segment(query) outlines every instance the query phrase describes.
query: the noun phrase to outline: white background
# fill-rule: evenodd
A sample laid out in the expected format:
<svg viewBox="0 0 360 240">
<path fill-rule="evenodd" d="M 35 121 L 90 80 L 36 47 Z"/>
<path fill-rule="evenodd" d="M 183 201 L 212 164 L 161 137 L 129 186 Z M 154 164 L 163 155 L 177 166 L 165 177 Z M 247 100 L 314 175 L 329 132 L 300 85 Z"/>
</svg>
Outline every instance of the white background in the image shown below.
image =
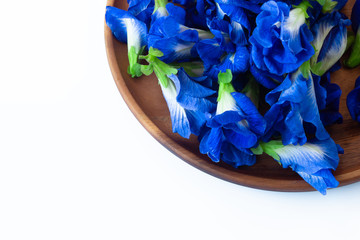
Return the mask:
<svg viewBox="0 0 360 240">
<path fill-rule="evenodd" d="M 109 69 L 105 52 L 103 28 L 105 1 L 95 0 L 65 0 L 59 1 L 31 0 L 4 1 L 0 2 L 0 156 L 0 240 L 100 239 L 122 239 L 190 240 L 208 239 L 360 239 L 360 183 L 330 191 L 326 197 L 316 192 L 304 193 L 287 193 L 269 192 L 242 187 L 214 178 L 188 165 L 170 153 L 150 136 L 129 111 L 117 90 Z"/>
</svg>

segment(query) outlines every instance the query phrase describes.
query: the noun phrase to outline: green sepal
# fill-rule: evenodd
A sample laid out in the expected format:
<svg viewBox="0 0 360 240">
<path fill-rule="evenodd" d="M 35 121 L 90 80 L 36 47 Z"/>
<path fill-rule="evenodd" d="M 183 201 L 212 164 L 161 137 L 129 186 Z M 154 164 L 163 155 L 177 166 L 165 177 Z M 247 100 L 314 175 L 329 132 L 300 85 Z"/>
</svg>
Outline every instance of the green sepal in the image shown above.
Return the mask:
<svg viewBox="0 0 360 240">
<path fill-rule="evenodd" d="M 338 3 L 337 1 L 329 0 L 317 0 L 317 1 L 322 7 L 322 13 L 326 14 L 327 13 L 331 13 L 337 5 Z"/>
<path fill-rule="evenodd" d="M 168 80 L 169 82 L 168 76 L 172 75 L 172 74 L 176 75 L 178 72 L 177 68 L 168 64 L 165 63 L 159 59 L 157 58 L 163 56 L 163 53 L 159 50 L 151 47 L 147 56 L 141 56 L 138 58 L 145 60 L 149 63 L 148 67 L 142 67 L 141 70 L 146 75 L 151 74 L 153 70 L 154 71 L 161 85 L 166 88 L 168 85 Z"/>
<path fill-rule="evenodd" d="M 260 90 L 259 85 L 256 80 L 255 80 L 253 76 L 250 76 L 250 78 L 248 82 L 242 91 L 242 93 L 249 97 L 256 107 L 258 108 L 259 104 L 259 100 Z"/>
<path fill-rule="evenodd" d="M 280 162 L 280 158 L 278 154 L 276 153 L 276 149 L 282 148 L 285 146 L 281 143 L 283 142 L 278 140 L 274 140 L 266 143 L 262 142 L 261 141 L 260 145 L 265 153 L 273 158 L 277 161 Z"/>
<path fill-rule="evenodd" d="M 355 34 L 351 31 L 347 31 L 347 42 L 346 51 L 348 51 L 353 45 L 355 41 Z"/>
<path fill-rule="evenodd" d="M 317 0 L 318 3 L 322 6 L 325 4 L 326 0 Z"/>
<path fill-rule="evenodd" d="M 166 6 L 168 2 L 168 0 L 155 0 L 154 14 L 160 7 L 166 7 Z"/>
<path fill-rule="evenodd" d="M 137 52 L 135 47 L 133 46 L 132 45 L 128 51 L 129 64 L 128 71 L 128 72 L 133 78 L 136 77 L 140 77 L 142 74 L 141 69 L 141 65 L 138 63 L 139 55 L 144 49 L 144 47 L 139 50 L 141 51 Z"/>
<path fill-rule="evenodd" d="M 315 64 L 311 67 L 311 70 L 315 75 L 320 76 L 324 75 L 326 72 L 327 71 L 323 69 L 323 63 L 321 62 L 319 62 Z"/>
<path fill-rule="evenodd" d="M 221 83 L 227 84 L 225 83 L 231 83 L 231 82 L 233 78 L 233 77 L 232 73 L 230 69 L 227 69 L 226 72 L 222 73 L 223 72 L 219 72 L 218 77 L 218 81 L 219 85 Z"/>
<path fill-rule="evenodd" d="M 348 58 L 345 62 L 345 65 L 350 68 L 354 68 L 360 65 L 360 27 L 357 34 L 356 33 L 355 41 L 353 44 L 351 52 L 349 59 Z"/>
<path fill-rule="evenodd" d="M 175 67 L 175 65 L 178 65 L 178 67 L 182 67 L 187 74 L 191 77 L 199 77 L 203 76 L 204 66 L 203 62 L 199 62 L 201 61 L 197 62 L 184 62 L 172 64 L 171 65 Z M 200 70 L 200 74 L 199 72 Z"/>
<path fill-rule="evenodd" d="M 322 5 L 323 9 L 322 7 L 322 13 L 326 14 L 327 13 L 331 13 L 337 5 L 338 3 L 337 1 L 327 0 L 323 1 L 326 2 Z"/>
<path fill-rule="evenodd" d="M 264 151 L 261 145 L 259 144 L 260 145 L 256 148 L 252 148 L 250 149 L 253 153 L 253 154 L 257 155 L 261 155 L 265 152 Z"/>
<path fill-rule="evenodd" d="M 149 51 L 149 55 L 151 55 L 155 57 L 163 57 L 164 55 L 160 50 L 150 47 Z"/>
<path fill-rule="evenodd" d="M 217 101 L 219 102 L 221 99 L 224 93 L 226 92 L 230 93 L 235 92 L 235 90 L 231 83 L 233 77 L 232 73 L 230 69 L 227 69 L 225 73 L 220 72 L 218 75 L 218 79 L 219 87 L 218 97 Z"/>
<path fill-rule="evenodd" d="M 309 60 L 305 62 L 300 66 L 300 71 L 304 77 L 304 78 L 309 79 L 311 71 L 311 69 L 310 60 Z"/>
<path fill-rule="evenodd" d="M 152 74 L 154 70 L 152 64 L 148 64 L 150 65 L 141 65 L 141 71 L 144 75 L 148 76 Z"/>
<path fill-rule="evenodd" d="M 299 8 L 303 10 L 304 14 L 306 19 L 310 17 L 309 16 L 307 12 L 308 8 L 312 8 L 312 5 L 306 0 L 302 1 L 299 5 L 295 6 L 297 5 L 293 5 L 294 8 Z"/>
</svg>

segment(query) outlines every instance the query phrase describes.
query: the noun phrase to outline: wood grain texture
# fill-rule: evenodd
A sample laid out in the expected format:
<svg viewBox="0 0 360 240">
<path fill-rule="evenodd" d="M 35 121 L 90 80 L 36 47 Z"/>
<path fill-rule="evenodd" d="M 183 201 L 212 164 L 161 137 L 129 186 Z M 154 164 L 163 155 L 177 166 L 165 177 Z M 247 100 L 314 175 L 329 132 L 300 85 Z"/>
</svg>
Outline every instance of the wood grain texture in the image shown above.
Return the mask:
<svg viewBox="0 0 360 240">
<path fill-rule="evenodd" d="M 109 64 L 116 84 L 121 94 L 128 106 L 135 116 L 151 135 L 170 151 L 188 163 L 197 168 L 218 178 L 238 184 L 259 189 L 281 191 L 313 191 L 314 189 L 304 181 L 295 173 L 288 169 L 284 169 L 269 157 L 259 157 L 256 165 L 249 167 L 243 167 L 236 169 L 226 165 L 213 163 L 206 155 L 202 155 L 199 151 L 197 138 L 193 136 L 189 139 L 184 139 L 176 134 L 172 133 L 171 127 L 171 123 L 168 110 L 155 76 L 144 77 L 133 79 L 127 74 L 128 61 L 126 45 L 119 42 L 113 37 L 109 29 L 105 24 L 105 40 Z M 336 178 L 340 181 L 341 186 L 360 181 L 360 124 L 352 121 L 346 107 L 346 96 L 353 89 L 355 80 L 360 74 L 360 67 L 352 70 L 347 69 L 343 69 L 337 72 L 332 75 L 332 82 L 339 84 L 343 92 L 340 105 L 340 111 L 344 117 L 344 123 L 340 125 L 335 125 L 328 128 L 329 132 L 336 142 L 342 146 L 345 150 L 345 154 L 340 156 L 340 164 L 335 174 Z M 126 0 L 108 0 L 107 5 L 123 9 L 127 9 L 127 5 Z M 354 0 L 350 0 L 343 11 L 346 15 L 350 15 Z"/>
</svg>

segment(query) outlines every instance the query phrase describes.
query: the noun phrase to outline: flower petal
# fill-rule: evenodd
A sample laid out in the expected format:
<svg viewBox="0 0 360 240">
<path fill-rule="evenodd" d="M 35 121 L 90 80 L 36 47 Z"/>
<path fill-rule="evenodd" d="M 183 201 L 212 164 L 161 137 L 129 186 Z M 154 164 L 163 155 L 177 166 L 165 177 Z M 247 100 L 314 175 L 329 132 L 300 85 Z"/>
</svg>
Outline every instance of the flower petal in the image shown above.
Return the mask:
<svg viewBox="0 0 360 240">
<path fill-rule="evenodd" d="M 169 110 L 172 123 L 172 129 L 174 133 L 178 133 L 180 135 L 185 138 L 189 138 L 191 134 L 190 125 L 189 121 L 187 117 L 185 109 L 178 103 L 176 99 L 177 95 L 177 91 L 175 85 L 173 81 L 169 81 L 169 83 L 167 87 L 160 85 L 163 93 L 163 95 L 167 103 Z"/>
<path fill-rule="evenodd" d="M 226 163 L 236 168 L 240 167 L 241 166 L 250 166 L 254 165 L 256 161 L 256 157 L 254 154 L 246 152 L 247 151 L 242 151 L 237 148 L 230 143 L 226 142 L 224 142 L 222 146 L 221 153 L 222 151 L 222 157 L 221 159 Z"/>
</svg>

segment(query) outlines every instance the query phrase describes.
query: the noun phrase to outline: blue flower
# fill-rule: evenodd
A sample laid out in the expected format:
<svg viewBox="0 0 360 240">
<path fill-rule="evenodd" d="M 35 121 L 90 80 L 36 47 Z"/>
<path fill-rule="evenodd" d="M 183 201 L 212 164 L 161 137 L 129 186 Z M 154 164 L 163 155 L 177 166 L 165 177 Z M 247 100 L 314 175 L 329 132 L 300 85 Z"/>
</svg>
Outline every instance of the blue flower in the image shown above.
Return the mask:
<svg viewBox="0 0 360 240">
<path fill-rule="evenodd" d="M 304 145 L 307 141 L 306 133 L 304 127 L 304 122 L 312 124 L 315 128 L 315 135 L 317 139 L 322 140 L 329 138 L 329 135 L 325 129 L 323 124 L 321 121 L 318 107 L 316 99 L 313 80 L 309 71 L 308 70 L 306 78 L 300 70 L 295 73 L 291 74 L 276 88 L 266 95 L 266 100 L 271 107 L 265 115 L 265 119 L 267 120 L 268 127 L 266 135 L 264 137 L 264 141 L 269 141 L 274 134 L 280 133 L 284 145 L 295 144 Z"/>
<path fill-rule="evenodd" d="M 232 5 L 226 4 L 217 3 L 217 10 L 218 14 L 217 14 L 220 19 L 225 19 L 227 15 L 228 18 L 229 16 L 230 22 L 230 27 L 229 31 L 230 39 L 236 44 L 244 45 L 248 44 L 248 34 L 251 30 L 251 26 L 247 16 L 246 10 L 241 7 Z"/>
<path fill-rule="evenodd" d="M 148 27 L 151 21 L 151 17 L 154 10 L 154 0 L 127 0 L 127 1 L 129 5 L 128 12 L 134 16 L 141 21 L 147 24 Z"/>
<path fill-rule="evenodd" d="M 224 72 L 229 68 L 232 72 L 234 76 L 247 71 L 249 67 L 250 59 L 250 55 L 249 51 L 247 47 L 241 44 L 236 45 L 231 39 L 230 35 L 232 27 L 229 22 L 222 20 L 218 18 L 213 18 L 213 20 L 208 23 L 210 30 L 214 35 L 214 39 L 208 39 L 202 40 L 196 44 L 196 49 L 199 56 L 203 61 L 206 70 L 204 74 L 211 77 L 211 78 L 216 79 L 219 72 Z"/>
<path fill-rule="evenodd" d="M 163 94 L 169 108 L 172 124 L 173 133 L 177 133 L 185 138 L 189 138 L 191 133 L 195 135 L 199 135 L 202 128 L 206 121 L 206 115 L 214 111 L 216 105 L 206 98 L 216 93 L 216 92 L 201 85 L 192 78 L 190 78 L 181 68 L 177 75 L 170 75 L 169 77 L 170 81 L 168 87 L 161 86 Z"/>
<path fill-rule="evenodd" d="M 172 2 L 175 3 L 185 6 L 186 10 L 186 20 L 185 25 L 192 28 L 207 29 L 207 21 L 213 19 L 216 6 L 215 8 L 215 3 L 211 0 L 176 0 Z"/>
<path fill-rule="evenodd" d="M 360 20 L 360 0 L 357 0 L 352 10 L 351 20 L 352 22 L 352 28 L 356 36 L 355 37 L 355 41 L 352 47 L 352 51 L 348 60 L 345 62 L 346 66 L 353 68 L 359 65 L 360 63 L 360 53 L 359 55 L 360 49 L 360 30 L 359 26 Z"/>
<path fill-rule="evenodd" d="M 252 45 L 252 60 L 258 69 L 265 71 L 267 71 L 272 74 L 281 75 L 292 72 L 299 68 L 303 63 L 309 60 L 314 53 L 314 50 L 311 44 L 313 37 L 305 22 L 307 14 L 303 7 L 295 8 L 290 11 L 290 7 L 286 4 L 281 2 L 268 1 L 262 5 L 260 14 L 257 16 L 256 21 L 257 25 L 250 38 L 250 42 Z"/>
<path fill-rule="evenodd" d="M 187 75 L 182 68 L 178 69 L 163 62 L 158 59 L 164 56 L 162 52 L 156 49 L 150 48 L 148 56 L 143 56 L 140 58 L 147 61 L 150 65 L 142 65 L 141 70 L 145 75 L 149 75 L 155 73 L 159 81 L 163 94 L 168 106 L 172 123 L 172 128 L 173 132 L 178 134 L 185 138 L 190 138 L 191 133 L 198 135 L 206 120 L 206 116 L 215 110 L 216 104 L 213 103 L 209 97 L 217 92 L 202 85 L 207 80 L 203 77 L 199 78 L 193 78 Z"/>
<path fill-rule="evenodd" d="M 340 99 L 342 92 L 338 85 L 330 82 L 330 72 L 328 72 L 321 77 L 313 74 L 314 85 L 316 96 L 317 102 L 320 112 L 320 117 L 322 122 L 324 126 L 327 126 L 336 123 L 342 123 L 343 118 L 339 111 Z"/>
<path fill-rule="evenodd" d="M 182 61 L 192 59 L 197 57 L 197 53 L 195 49 L 193 49 L 196 43 L 203 39 L 213 38 L 213 34 L 204 30 L 189 28 L 182 24 L 185 20 L 185 10 L 170 3 L 166 5 L 167 11 L 174 13 L 167 16 L 162 16 L 153 21 L 153 23 L 150 29 L 148 38 L 149 46 L 160 50 L 165 55 L 160 59 L 167 63 L 178 61 Z M 173 17 L 177 14 L 175 13 L 178 12 L 178 16 L 184 16 L 182 17 Z"/>
<path fill-rule="evenodd" d="M 249 149 L 257 145 L 258 140 L 264 132 L 266 128 L 266 123 L 264 119 L 258 111 L 251 99 L 244 94 L 236 92 L 231 83 L 232 77 L 231 71 L 227 71 L 226 73 L 219 73 L 219 90 L 218 103 L 216 113 L 212 118 L 207 121 L 207 127 L 204 132 L 200 137 L 200 152 L 209 156 L 214 162 L 218 162 L 222 159 L 227 162 L 235 161 L 232 166 L 251 165 L 255 163 L 255 158 Z"/>
<path fill-rule="evenodd" d="M 316 51 L 314 55 L 311 59 L 312 72 L 317 75 L 321 76 L 327 72 L 333 65 L 337 63 L 346 50 L 347 42 L 347 31 L 346 26 L 350 25 L 350 21 L 345 16 L 338 12 L 333 12 L 333 13 L 326 15 L 317 21 L 315 25 L 312 27 L 312 31 L 315 37 L 312 43 Z"/>
<path fill-rule="evenodd" d="M 360 1 L 358 0 L 356 0 L 355 5 L 353 6 L 351 18 L 352 24 L 352 28 L 355 33 L 357 33 L 359 29 L 360 19 Z"/>
<path fill-rule="evenodd" d="M 260 11 L 260 5 L 258 5 L 265 2 L 268 0 L 215 0 L 216 3 L 221 4 L 226 4 L 230 6 L 236 7 L 240 7 L 251 11 L 255 13 L 259 13 Z"/>
<path fill-rule="evenodd" d="M 332 170 L 336 170 L 339 163 L 338 147 L 330 137 L 329 139 L 318 141 L 320 140 L 311 140 L 302 146 L 298 145 L 288 145 L 286 146 L 282 145 L 281 141 L 274 141 L 267 143 L 260 143 L 259 151 L 263 151 L 271 156 L 281 164 L 284 169 L 289 167 L 296 172 L 308 183 L 325 196 L 327 188 L 333 188 L 338 187 L 339 183 L 332 174 Z"/>
<path fill-rule="evenodd" d="M 106 22 L 108 26 L 111 30 L 114 35 L 118 40 L 122 42 L 127 43 L 128 49 L 129 65 L 128 71 L 133 77 L 137 76 L 141 76 L 140 64 L 138 64 L 138 58 L 147 44 L 147 27 L 145 23 L 139 20 L 132 15 L 128 12 L 114 7 L 108 6 L 106 9 Z"/>
<path fill-rule="evenodd" d="M 347 106 L 351 116 L 355 121 L 360 122 L 360 77 L 356 80 L 355 87 L 348 95 L 347 98 Z"/>
<path fill-rule="evenodd" d="M 227 69 L 231 70 L 234 76 L 236 77 L 241 73 L 243 73 L 247 71 L 249 67 L 249 63 L 250 55 L 249 51 L 246 47 L 242 46 L 237 46 L 236 51 L 235 53 L 231 53 L 224 55 L 221 59 L 220 63 L 217 65 L 208 66 L 207 70 L 204 74 L 216 80 L 216 75 L 217 77 L 220 72 L 226 72 Z"/>
<path fill-rule="evenodd" d="M 272 74 L 266 71 L 263 71 L 259 69 L 252 63 L 249 69 L 251 73 L 254 77 L 256 81 L 266 88 L 271 89 L 272 89 L 276 88 L 279 84 L 283 82 L 285 78 L 283 75 L 278 75 Z"/>
</svg>

